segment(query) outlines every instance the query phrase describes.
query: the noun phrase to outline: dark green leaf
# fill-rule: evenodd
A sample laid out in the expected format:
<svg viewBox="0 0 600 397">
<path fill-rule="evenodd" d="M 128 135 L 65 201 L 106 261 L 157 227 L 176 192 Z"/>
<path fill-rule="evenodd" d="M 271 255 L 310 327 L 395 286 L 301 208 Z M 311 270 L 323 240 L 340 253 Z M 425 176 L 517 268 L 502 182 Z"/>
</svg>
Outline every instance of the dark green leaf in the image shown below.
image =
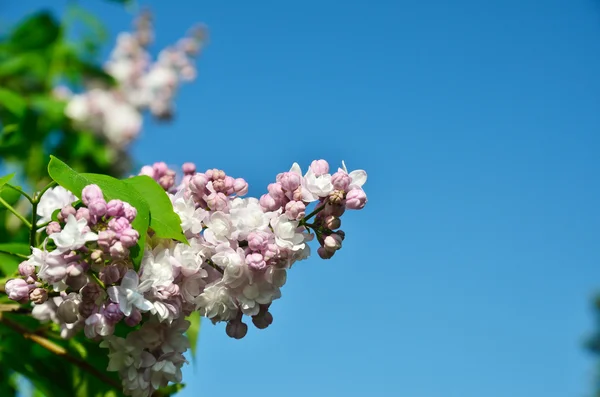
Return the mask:
<svg viewBox="0 0 600 397">
<path fill-rule="evenodd" d="M 149 206 L 150 212 L 150 226 L 159 238 L 174 239 L 187 244 L 187 240 L 183 233 L 181 226 L 181 218 L 174 212 L 172 203 L 166 192 L 155 180 L 148 176 L 143 175 L 122 180 L 128 185 L 137 191 L 145 199 Z"/>
<path fill-rule="evenodd" d="M 53 18 L 51 14 L 47 12 L 39 12 L 31 16 L 21 23 L 14 29 L 9 38 L 10 42 L 13 47 L 22 51 L 35 50 L 41 49 L 47 47 L 56 41 L 60 34 L 60 27 L 57 21 Z"/>
<path fill-rule="evenodd" d="M 0 109 L 4 108 L 19 118 L 23 116 L 27 107 L 27 104 L 24 98 L 19 95 L 19 94 L 12 91 L 4 88 L 0 88 Z"/>
<path fill-rule="evenodd" d="M 0 189 L 13 178 L 15 174 L 13 173 L 8 175 L 7 175 L 3 177 L 0 177 Z"/>
<path fill-rule="evenodd" d="M 48 172 L 51 178 L 59 184 L 72 192 L 80 198 L 84 187 L 91 184 L 97 184 L 102 190 L 106 200 L 119 199 L 129 203 L 137 209 L 137 216 L 131 225 L 139 232 L 140 236 L 137 246 L 131 249 L 131 255 L 136 268 L 139 267 L 143 254 L 145 244 L 145 240 L 150 221 L 150 213 L 148 203 L 138 192 L 122 181 L 105 175 L 95 174 L 80 174 L 76 172 L 58 158 L 52 156 L 48 168 Z"/>
<path fill-rule="evenodd" d="M 0 243 L 0 269 L 4 274 L 8 276 L 12 275 L 16 271 L 18 266 L 24 259 L 17 256 L 10 254 L 30 255 L 30 249 L 29 244 L 25 243 Z"/>
</svg>

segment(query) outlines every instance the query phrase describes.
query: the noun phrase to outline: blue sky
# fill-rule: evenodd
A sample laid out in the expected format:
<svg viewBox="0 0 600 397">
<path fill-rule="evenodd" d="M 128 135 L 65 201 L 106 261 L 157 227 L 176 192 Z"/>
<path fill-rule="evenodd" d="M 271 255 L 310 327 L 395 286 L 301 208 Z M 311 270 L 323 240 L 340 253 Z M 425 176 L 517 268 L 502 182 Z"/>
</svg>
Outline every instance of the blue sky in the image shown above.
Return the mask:
<svg viewBox="0 0 600 397">
<path fill-rule="evenodd" d="M 590 298 L 600 289 L 598 229 L 600 222 L 600 161 L 600 3 L 593 0 L 320 1 L 308 0 L 301 2 L 231 0 L 227 2 L 189 1 L 143 1 L 156 13 L 157 49 L 179 38 L 195 21 L 208 24 L 211 40 L 199 63 L 199 80 L 183 88 L 177 101 L 177 119 L 169 126 L 150 121 L 132 151 L 139 163 L 196 161 L 200 169 L 218 167 L 233 175 L 247 178 L 253 195 L 260 195 L 275 176 L 297 160 L 305 168 L 313 158 L 325 158 L 336 166 L 343 158 L 351 169 L 362 168 L 369 172 L 367 208 L 344 215 L 345 246 L 330 262 L 315 257 L 292 268 L 281 299 L 272 306 L 275 323 L 265 331 L 252 330 L 241 342 L 227 338 L 223 327 L 204 322 L 199 342 L 197 366 L 185 369 L 186 390 L 180 396 L 261 396 L 545 397 L 590 396 L 595 362 L 581 347 L 586 335 L 594 330 Z M 129 27 L 132 14 L 108 2 L 82 1 L 107 22 L 112 35 Z M 32 1 L 3 3 L 1 22 L 11 21 L 48 3 L 58 11 L 66 2 Z"/>
</svg>

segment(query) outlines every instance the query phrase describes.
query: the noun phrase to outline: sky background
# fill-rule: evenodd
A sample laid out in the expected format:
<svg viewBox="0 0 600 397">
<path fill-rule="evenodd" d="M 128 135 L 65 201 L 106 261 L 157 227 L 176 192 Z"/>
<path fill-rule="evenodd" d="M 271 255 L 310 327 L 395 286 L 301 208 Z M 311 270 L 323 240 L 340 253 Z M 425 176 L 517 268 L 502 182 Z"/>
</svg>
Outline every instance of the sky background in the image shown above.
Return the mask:
<svg viewBox="0 0 600 397">
<path fill-rule="evenodd" d="M 202 170 L 216 167 L 249 180 L 252 195 L 260 196 L 274 177 L 297 161 L 306 169 L 312 159 L 325 158 L 336 168 L 344 159 L 349 169 L 364 169 L 370 174 L 365 189 L 370 200 L 364 211 L 349 211 L 343 216 L 344 248 L 327 262 L 315 257 L 292 268 L 281 299 L 273 304 L 274 325 L 263 331 L 253 329 L 240 341 L 227 338 L 223 325 L 202 324 L 196 366 L 187 366 L 184 375 L 187 386 L 180 396 L 304 397 L 308 396 L 497 397 L 578 397 L 591 396 L 595 362 L 583 348 L 584 339 L 595 329 L 591 300 L 600 287 L 600 246 L 598 242 L 600 190 L 600 3 L 593 0 L 317 1 L 139 1 L 154 10 L 157 35 L 154 51 L 175 41 L 198 21 L 209 26 L 211 41 L 198 63 L 199 79 L 183 87 L 177 101 L 177 119 L 168 126 L 148 120 L 132 151 L 139 164 L 164 161 L 175 166 L 191 160 Z M 80 1 L 107 23 L 111 36 L 129 28 L 134 11 L 102 1 Z M 0 0 L 3 24 L 49 4 L 60 13 L 66 1 Z"/>
</svg>

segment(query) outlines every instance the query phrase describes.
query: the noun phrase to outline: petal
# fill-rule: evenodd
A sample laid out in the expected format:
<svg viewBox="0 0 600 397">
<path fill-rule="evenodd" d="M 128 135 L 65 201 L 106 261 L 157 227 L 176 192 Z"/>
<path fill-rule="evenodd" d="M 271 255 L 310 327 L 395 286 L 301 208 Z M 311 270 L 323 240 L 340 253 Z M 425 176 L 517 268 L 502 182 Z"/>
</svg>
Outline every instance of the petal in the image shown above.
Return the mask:
<svg viewBox="0 0 600 397">
<path fill-rule="evenodd" d="M 126 289 L 130 289 L 134 290 L 137 289 L 139 282 L 139 278 L 137 273 L 133 270 L 128 270 L 123 278 L 121 282 L 121 287 Z"/>
<path fill-rule="evenodd" d="M 356 171 L 352 171 L 349 175 L 352 179 L 352 183 L 350 184 L 361 187 L 366 182 L 367 178 L 367 173 L 363 170 L 354 170 Z"/>
<path fill-rule="evenodd" d="M 342 167 L 345 173 L 346 172 L 347 174 L 347 168 L 345 164 L 344 160 L 342 160 Z"/>
<path fill-rule="evenodd" d="M 141 299 L 137 302 L 136 303 L 136 307 L 142 311 L 148 311 L 150 310 L 154 307 L 151 302 L 145 299 Z"/>
<path fill-rule="evenodd" d="M 119 303 L 119 294 L 118 287 L 116 287 L 112 286 L 114 287 L 110 287 L 107 289 L 107 293 L 112 302 L 117 303 Z"/>
<path fill-rule="evenodd" d="M 290 170 L 290 172 L 293 172 L 299 175 L 303 175 L 301 173 L 301 169 L 298 163 L 294 162 Z"/>
</svg>

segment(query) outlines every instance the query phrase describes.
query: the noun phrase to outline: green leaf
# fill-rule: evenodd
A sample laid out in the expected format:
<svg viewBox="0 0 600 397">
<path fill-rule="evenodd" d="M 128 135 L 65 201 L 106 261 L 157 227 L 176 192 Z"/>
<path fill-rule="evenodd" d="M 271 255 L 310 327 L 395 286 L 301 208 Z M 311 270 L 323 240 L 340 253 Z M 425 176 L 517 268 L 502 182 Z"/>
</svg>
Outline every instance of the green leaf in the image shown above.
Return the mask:
<svg viewBox="0 0 600 397">
<path fill-rule="evenodd" d="M 102 190 L 106 200 L 119 199 L 129 203 L 137 209 L 137 215 L 132 224 L 133 228 L 139 232 L 140 237 L 136 246 L 131 249 L 131 258 L 137 270 L 142 259 L 145 245 L 146 234 L 150 223 L 150 212 L 148 204 L 144 198 L 138 192 L 123 181 L 105 175 L 84 173 L 82 174 L 77 173 L 66 164 L 54 156 L 50 156 L 51 158 L 48 168 L 48 172 L 51 178 L 60 185 L 69 190 L 80 198 L 84 187 L 93 184 L 98 185 Z"/>
<path fill-rule="evenodd" d="M 38 12 L 25 20 L 14 29 L 9 38 L 12 47 L 21 51 L 38 50 L 47 47 L 56 41 L 60 34 L 60 27 L 57 21 L 53 18 L 51 14 L 47 12 Z"/>
<path fill-rule="evenodd" d="M 132 177 L 122 181 L 134 189 L 148 202 L 150 213 L 150 226 L 158 238 L 173 239 L 187 244 L 188 242 L 181 228 L 181 219 L 178 214 L 174 212 L 172 203 L 164 189 L 153 179 L 146 175 Z"/>
<path fill-rule="evenodd" d="M 169 397 L 177 393 L 182 390 L 185 386 L 185 384 L 181 383 L 177 383 L 179 384 L 172 384 L 165 387 L 159 389 L 155 392 L 156 396 L 161 397 Z"/>
<path fill-rule="evenodd" d="M 17 270 L 18 266 L 24 259 L 11 254 L 29 255 L 31 253 L 30 250 L 29 244 L 25 243 L 0 243 L 0 269 L 4 274 L 8 276 L 13 274 Z"/>
<path fill-rule="evenodd" d="M 190 347 L 192 359 L 194 365 L 196 361 L 196 355 L 198 336 L 200 331 L 201 325 L 201 317 L 199 311 L 194 311 L 186 318 L 191 323 L 186 333 L 190 343 Z"/>
<path fill-rule="evenodd" d="M 4 108 L 19 118 L 23 116 L 27 107 L 27 104 L 24 98 L 23 98 L 18 94 L 10 90 L 4 88 L 0 88 L 0 109 Z"/>
<path fill-rule="evenodd" d="M 15 174 L 13 173 L 11 174 L 10 174 L 0 178 L 0 189 L 13 178 Z"/>
</svg>

